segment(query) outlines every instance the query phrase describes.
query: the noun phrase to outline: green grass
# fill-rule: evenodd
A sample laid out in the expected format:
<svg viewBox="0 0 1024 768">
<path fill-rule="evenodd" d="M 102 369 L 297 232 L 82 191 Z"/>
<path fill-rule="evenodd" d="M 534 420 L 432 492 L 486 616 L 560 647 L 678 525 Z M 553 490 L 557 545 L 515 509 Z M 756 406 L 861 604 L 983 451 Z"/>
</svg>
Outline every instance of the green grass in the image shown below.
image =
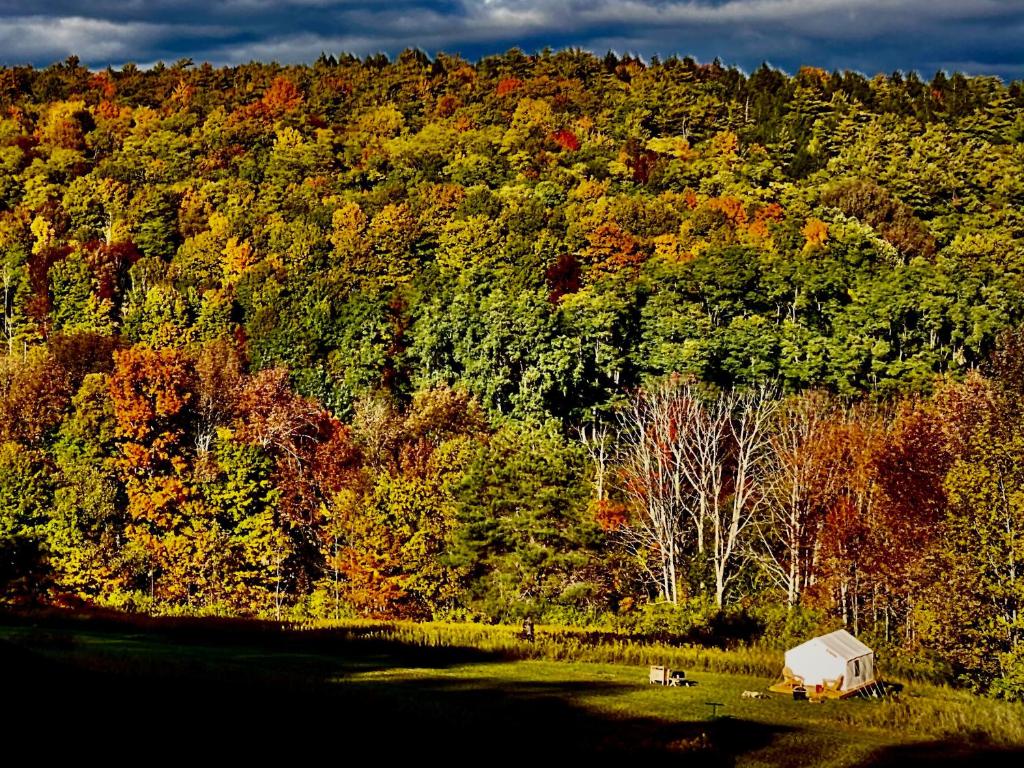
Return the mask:
<svg viewBox="0 0 1024 768">
<path fill-rule="evenodd" d="M 134 626 L 115 622 L 55 622 L 39 624 L 0 619 L 0 650 L 6 651 L 5 699 L 55 702 L 88 690 L 88 697 L 72 699 L 95 714 L 117 710 L 116 719 L 138 717 L 151 734 L 151 723 L 241 721 L 258 734 L 260 722 L 289 733 L 332 733 L 343 723 L 343 746 L 444 755 L 459 748 L 534 755 L 576 754 L 685 755 L 689 764 L 756 766 L 805 765 L 839 766 L 928 763 L 966 759 L 1015 761 L 1024 756 L 1024 708 L 944 688 L 910 683 L 895 701 L 848 700 L 809 705 L 774 694 L 769 700 L 743 699 L 743 690 L 764 690 L 772 681 L 773 652 L 759 649 L 738 651 L 640 646 L 625 639 L 540 627 L 536 644 L 520 642 L 514 629 L 465 625 L 347 622 L 329 629 L 285 630 L 265 624 L 148 621 Z M 684 668 L 697 686 L 679 689 L 647 685 L 647 664 L 653 660 Z M 708 701 L 722 702 L 721 717 L 712 718 Z"/>
<path fill-rule="evenodd" d="M 458 647 L 471 648 L 520 660 L 539 659 L 557 661 L 578 661 L 648 666 L 652 664 L 662 664 L 679 668 L 752 675 L 773 676 L 782 668 L 783 652 L 760 646 L 724 649 L 694 645 L 670 645 L 641 641 L 621 630 L 540 625 L 536 627 L 535 643 L 523 643 L 520 628 L 508 625 L 487 625 L 470 623 L 352 620 L 312 622 L 298 627 L 308 631 L 331 630 L 351 639 L 370 638 L 419 647 Z"/>
</svg>

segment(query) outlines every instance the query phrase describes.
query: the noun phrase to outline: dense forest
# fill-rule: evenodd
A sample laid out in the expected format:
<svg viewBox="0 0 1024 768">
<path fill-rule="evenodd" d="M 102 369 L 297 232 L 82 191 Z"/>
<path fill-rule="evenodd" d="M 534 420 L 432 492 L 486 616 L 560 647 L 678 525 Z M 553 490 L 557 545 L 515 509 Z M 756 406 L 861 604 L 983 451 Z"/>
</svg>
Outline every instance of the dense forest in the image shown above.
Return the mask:
<svg viewBox="0 0 1024 768">
<path fill-rule="evenodd" d="M 90 71 L 73 58 L 52 67 L 0 69 L 0 586 L 7 602 L 105 606 L 137 611 L 300 618 L 366 616 L 615 625 L 645 632 L 739 631 L 779 640 L 842 623 L 881 647 L 997 696 L 1024 697 L 1024 318 L 1024 92 L 990 77 L 836 74 L 808 67 L 791 76 L 764 66 L 753 73 L 677 58 L 649 61 L 568 51 L 467 60 L 406 50 L 398 59 L 324 56 L 310 67 L 177 65 Z"/>
</svg>

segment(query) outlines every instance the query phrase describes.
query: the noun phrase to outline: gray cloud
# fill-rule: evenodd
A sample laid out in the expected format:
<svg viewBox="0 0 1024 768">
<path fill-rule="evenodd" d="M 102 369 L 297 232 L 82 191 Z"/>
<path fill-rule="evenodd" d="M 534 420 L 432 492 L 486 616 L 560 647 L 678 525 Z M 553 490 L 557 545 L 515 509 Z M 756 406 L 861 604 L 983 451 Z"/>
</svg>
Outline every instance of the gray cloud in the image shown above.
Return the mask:
<svg viewBox="0 0 1024 768">
<path fill-rule="evenodd" d="M 3 52 L 3 58 L 10 62 L 21 60 L 33 61 L 62 58 L 72 53 L 87 61 L 102 61 L 125 60 L 142 47 L 159 44 L 169 36 L 216 39 L 228 31 L 224 28 L 135 21 L 124 22 L 77 16 L 52 17 L 38 15 L 23 17 L 8 17 L 0 25 L 0 48 Z"/>
<path fill-rule="evenodd" d="M 517 46 L 527 50 L 575 45 L 602 53 L 609 48 L 647 55 L 692 55 L 703 61 L 716 57 L 752 70 L 764 59 L 791 71 L 804 64 L 873 72 L 916 69 L 927 75 L 940 68 L 960 68 L 971 73 L 1020 77 L 1024 55 L 1024 5 L 1018 0 L 669 0 L 335 0 L 76 0 L 57 0 L 38 4 L 26 15 L 24 2 L 0 0 L 0 62 L 44 65 L 74 54 L 92 66 L 189 58 L 225 65 L 256 59 L 286 63 L 310 61 L 323 52 L 394 53 L 413 45 L 431 52 L 443 50 L 473 58 Z"/>
</svg>

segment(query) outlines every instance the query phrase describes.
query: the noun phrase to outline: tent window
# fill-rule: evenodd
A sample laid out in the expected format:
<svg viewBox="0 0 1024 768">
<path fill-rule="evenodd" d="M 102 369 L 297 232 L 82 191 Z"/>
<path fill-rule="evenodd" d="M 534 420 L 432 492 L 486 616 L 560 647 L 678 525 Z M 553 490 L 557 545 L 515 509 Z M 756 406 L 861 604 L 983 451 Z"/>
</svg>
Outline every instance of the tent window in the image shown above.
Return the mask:
<svg viewBox="0 0 1024 768">
<path fill-rule="evenodd" d="M 854 661 L 854 676 L 859 678 L 861 674 L 861 670 L 860 659 Z"/>
</svg>

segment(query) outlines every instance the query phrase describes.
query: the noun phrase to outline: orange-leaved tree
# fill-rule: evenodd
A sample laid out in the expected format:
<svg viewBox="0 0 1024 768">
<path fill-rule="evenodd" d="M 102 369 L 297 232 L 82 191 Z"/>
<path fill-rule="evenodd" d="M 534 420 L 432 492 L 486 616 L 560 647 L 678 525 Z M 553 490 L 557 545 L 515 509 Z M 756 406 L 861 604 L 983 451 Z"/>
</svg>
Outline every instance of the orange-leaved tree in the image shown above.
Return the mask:
<svg viewBox="0 0 1024 768">
<path fill-rule="evenodd" d="M 183 508 L 189 498 L 187 450 L 184 441 L 191 419 L 192 377 L 190 362 L 182 352 L 172 349 L 155 349 L 138 345 L 114 354 L 115 365 L 109 381 L 109 393 L 113 407 L 120 454 L 116 463 L 127 497 L 126 551 L 138 564 L 135 587 L 147 587 L 154 596 L 175 598 L 180 596 L 180 586 L 163 577 L 170 564 L 168 544 L 171 537 L 186 523 Z"/>
</svg>

